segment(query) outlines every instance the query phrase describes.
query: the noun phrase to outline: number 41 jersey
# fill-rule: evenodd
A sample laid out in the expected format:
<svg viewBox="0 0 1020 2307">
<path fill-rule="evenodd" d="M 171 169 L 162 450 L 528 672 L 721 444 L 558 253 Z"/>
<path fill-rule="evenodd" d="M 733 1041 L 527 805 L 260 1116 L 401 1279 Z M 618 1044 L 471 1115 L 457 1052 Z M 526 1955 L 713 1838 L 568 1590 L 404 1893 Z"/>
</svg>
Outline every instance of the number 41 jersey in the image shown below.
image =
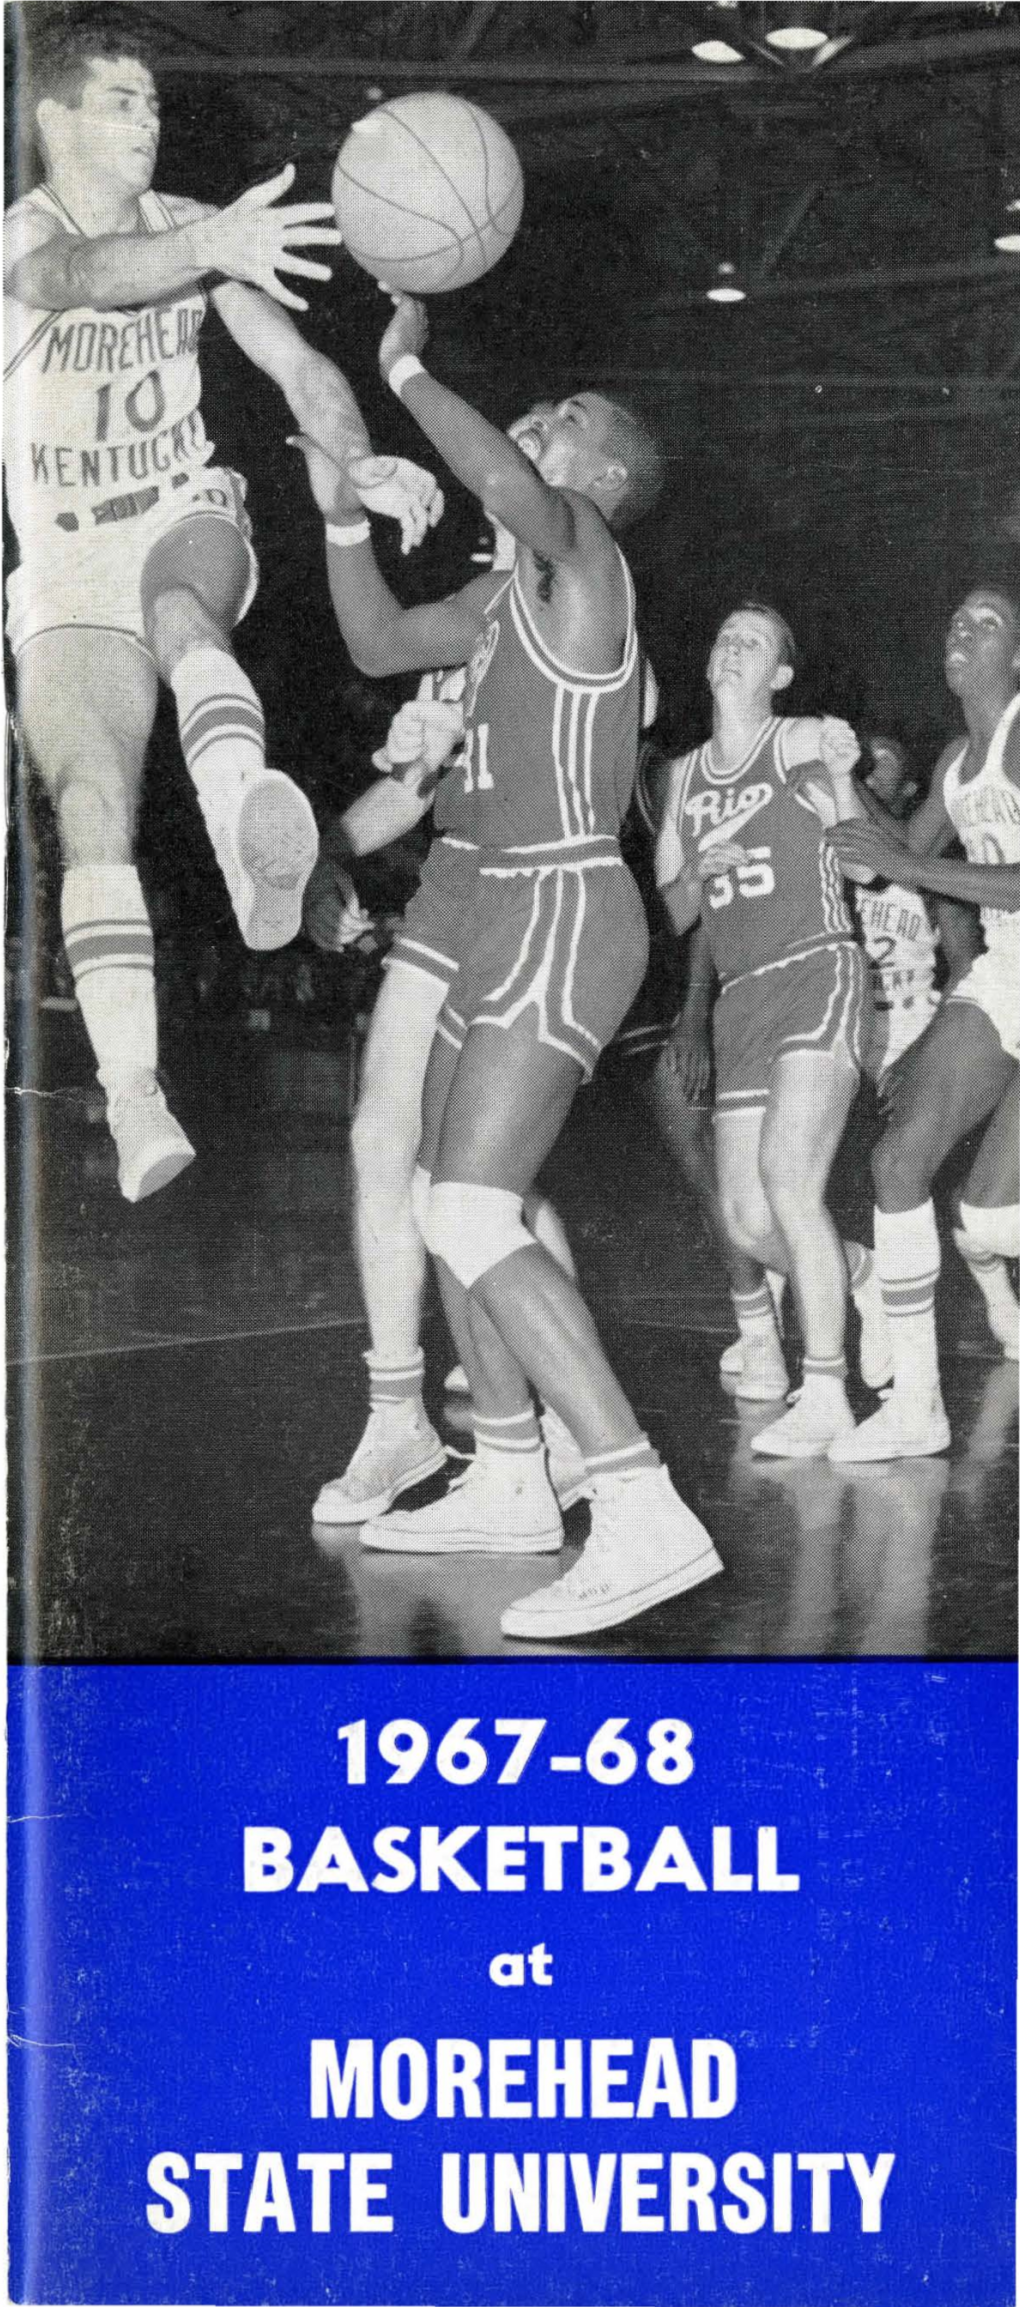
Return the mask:
<svg viewBox="0 0 1020 2307">
<path fill-rule="evenodd" d="M 5 298 L 5 468 L 11 517 L 22 548 L 60 532 L 92 531 L 94 507 L 102 518 L 108 499 L 144 484 L 181 482 L 213 456 L 199 409 L 198 339 L 208 300 L 198 286 L 155 303 L 128 310 L 39 310 Z M 84 237 L 50 187 L 39 186 L 7 212 L 6 226 L 13 239 L 19 217 L 32 209 L 56 217 L 67 232 Z M 149 191 L 138 201 L 143 229 L 155 235 L 174 228 L 174 215 L 160 196 Z"/>
<path fill-rule="evenodd" d="M 702 916 L 716 970 L 723 984 L 774 962 L 854 935 L 842 875 L 825 845 L 823 823 L 810 801 L 797 790 L 805 769 L 799 764 L 794 772 L 787 763 L 788 734 L 797 724 L 772 717 L 763 725 L 743 759 L 729 769 L 718 765 L 711 740 L 673 762 L 655 866 L 660 887 L 697 870 L 697 862 L 718 842 L 735 842 L 746 852 L 746 862 L 715 875 L 703 884 Z"/>
</svg>

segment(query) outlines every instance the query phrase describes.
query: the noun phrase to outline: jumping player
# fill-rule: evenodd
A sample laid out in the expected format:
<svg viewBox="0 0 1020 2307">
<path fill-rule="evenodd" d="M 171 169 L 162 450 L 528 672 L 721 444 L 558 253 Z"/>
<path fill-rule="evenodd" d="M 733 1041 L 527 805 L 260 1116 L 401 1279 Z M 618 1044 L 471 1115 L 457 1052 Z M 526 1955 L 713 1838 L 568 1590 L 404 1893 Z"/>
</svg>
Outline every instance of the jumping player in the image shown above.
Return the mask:
<svg viewBox="0 0 1020 2307">
<path fill-rule="evenodd" d="M 950 1434 L 939 1383 L 934 1305 L 941 1255 L 931 1188 L 942 1164 L 962 1136 L 992 1116 L 960 1198 L 957 1243 L 984 1295 L 991 1328 L 1009 1356 L 1017 1355 L 1017 1307 L 1006 1264 L 1020 1253 L 1020 1176 L 1017 1152 L 1020 1001 L 1020 603 L 995 587 L 971 591 L 950 622 L 945 653 L 946 682 L 962 707 L 967 734 L 945 746 L 927 797 L 903 830 L 891 819 L 839 829 L 830 844 L 843 869 L 855 877 L 878 874 L 901 885 L 980 905 L 985 948 L 950 989 L 934 1022 L 906 1059 L 891 1119 L 874 1155 L 876 1261 L 890 1322 L 895 1376 L 891 1398 L 831 1452 L 842 1462 L 932 1455 L 949 1446 Z M 941 855 L 958 836 L 965 849 L 966 863 Z"/>
<path fill-rule="evenodd" d="M 636 769 L 640 674 L 630 575 L 611 531 L 652 504 L 662 475 L 658 451 L 635 417 L 596 392 L 533 414 L 514 444 L 424 370 L 425 310 L 402 297 L 379 352 L 382 371 L 454 471 L 519 543 L 513 574 L 476 581 L 450 600 L 403 611 L 383 583 L 364 537 L 329 555 L 330 586 L 342 632 L 360 669 L 380 673 L 468 660 L 463 783 L 479 797 L 477 886 L 459 969 L 442 1012 L 427 1079 L 419 1196 L 425 1240 L 437 1259 L 450 1323 L 472 1385 L 479 1448 L 464 1483 L 434 1507 L 397 1513 L 365 1530 L 365 1543 L 396 1551 L 552 1552 L 562 1543 L 559 1511 L 544 1470 L 528 1383 L 556 1409 L 584 1451 L 593 1491 L 592 1534 L 575 1570 L 504 1613 L 503 1632 L 537 1639 L 577 1635 L 614 1625 L 698 1583 L 722 1567 L 709 1538 L 672 1489 L 608 1365 L 576 1286 L 523 1226 L 522 1199 L 560 1131 L 579 1084 L 629 1008 L 644 971 L 648 940 L 639 896 L 620 859 L 617 837 Z M 311 454 L 312 484 L 334 522 L 339 502 Z"/>
<path fill-rule="evenodd" d="M 776 719 L 772 700 L 794 677 L 794 646 L 788 627 L 774 610 L 751 602 L 725 619 L 707 665 L 714 710 L 711 740 L 674 763 L 657 858 L 658 877 L 678 931 L 702 916 L 721 987 L 714 1014 L 717 1156 L 720 1197 L 731 1237 L 746 1254 L 792 1281 L 804 1339 L 804 1387 L 790 1412 L 753 1437 L 754 1452 L 771 1456 L 819 1456 L 853 1424 L 845 1389 L 846 1256 L 824 1202 L 827 1180 L 858 1081 L 867 994 L 866 976 L 846 902 L 823 841 L 825 824 L 861 811 L 851 778 L 858 744 L 844 722 Z"/>
<path fill-rule="evenodd" d="M 299 787 L 265 764 L 263 711 L 227 637 L 252 600 L 257 574 L 239 476 L 214 466 L 199 407 L 198 335 L 210 298 L 241 348 L 279 385 L 299 422 L 315 428 L 376 507 L 401 519 L 406 541 L 419 538 L 442 504 L 428 475 L 371 459 L 368 437 L 343 376 L 304 342 L 283 306 L 305 309 L 287 276 L 326 280 L 329 268 L 297 252 L 339 241 L 327 202 L 277 206 L 294 179 L 291 167 L 221 210 L 151 191 L 159 140 L 158 98 L 148 64 L 130 41 L 73 25 L 29 50 L 30 103 L 45 179 L 11 208 L 5 223 L 6 461 L 8 497 L 21 557 L 7 596 L 21 729 L 56 811 L 64 862 L 62 917 L 66 948 L 118 1151 L 120 1189 L 132 1202 L 168 1183 L 194 1156 L 158 1089 L 152 931 L 132 853 L 140 782 L 161 677 L 174 693 L 184 754 L 244 938 L 255 948 L 285 944 L 299 928 L 301 893 L 316 852 L 314 817 Z"/>
</svg>

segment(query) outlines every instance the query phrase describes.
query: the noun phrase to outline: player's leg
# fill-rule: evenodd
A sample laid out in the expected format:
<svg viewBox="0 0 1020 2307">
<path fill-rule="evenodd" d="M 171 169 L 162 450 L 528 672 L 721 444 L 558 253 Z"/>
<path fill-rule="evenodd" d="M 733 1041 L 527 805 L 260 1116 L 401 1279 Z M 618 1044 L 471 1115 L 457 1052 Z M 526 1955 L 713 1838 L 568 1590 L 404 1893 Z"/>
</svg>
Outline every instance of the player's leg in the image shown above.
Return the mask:
<svg viewBox="0 0 1020 2307">
<path fill-rule="evenodd" d="M 206 511 L 183 517 L 153 545 L 140 579 L 147 637 L 161 675 L 174 693 L 184 755 L 244 939 L 255 949 L 272 949 L 288 942 L 300 929 L 301 896 L 317 855 L 318 837 L 311 805 L 292 780 L 266 767 L 264 715 L 255 689 L 236 660 L 228 637 L 251 593 L 254 564 L 240 510 L 236 519 Z"/>
<path fill-rule="evenodd" d="M 414 1206 L 414 1179 L 422 1125 L 422 1092 L 437 1020 L 447 989 L 445 982 L 408 967 L 391 967 L 384 974 L 364 1052 L 358 1103 L 351 1131 L 355 1250 L 371 1343 L 367 1355 L 370 1407 L 366 1429 L 346 1470 L 321 1490 L 312 1512 L 316 1522 L 333 1525 L 359 1523 L 384 1510 L 401 1491 L 445 1465 L 445 1452 L 425 1412 L 422 1396 L 424 1360 L 420 1345 L 420 1321 L 425 1272 L 425 1248 Z"/>
<path fill-rule="evenodd" d="M 1020 1154 L 1017 1137 L 1020 1126 L 1020 1073 L 1016 1068 L 988 1127 L 957 1204 L 958 1223 L 953 1238 L 982 1294 L 990 1327 L 1008 1360 L 1018 1360 L 1018 1301 L 1011 1285 L 1008 1262 L 1020 1258 Z"/>
<path fill-rule="evenodd" d="M 18 656 L 17 697 L 23 738 L 55 809 L 63 861 L 61 914 L 66 950 L 117 1148 L 119 1184 L 127 1200 L 138 1200 L 170 1182 L 193 1158 L 193 1148 L 167 1109 L 156 1079 L 157 1027 L 152 930 L 134 858 L 134 836 L 142 770 L 158 692 L 148 654 L 120 633 L 96 629 L 76 633 L 70 626 L 29 639 Z"/>
<path fill-rule="evenodd" d="M 903 1061 L 895 1104 L 872 1163 L 876 1193 L 875 1258 L 893 1342 L 894 1392 L 879 1412 L 833 1446 L 832 1456 L 842 1462 L 930 1454 L 948 1446 L 949 1434 L 939 1383 L 934 1305 L 941 1255 L 931 1188 L 935 1177 L 956 1142 L 992 1112 L 1012 1079 L 1012 1067 L 991 1024 L 976 1004 L 947 1000 L 929 1028 Z"/>
<path fill-rule="evenodd" d="M 825 1203 L 826 1185 L 857 1087 L 857 1071 L 842 1057 L 794 1049 L 781 1052 L 774 1063 L 759 1150 L 759 1172 L 777 1230 L 785 1248 L 804 1341 L 803 1382 L 798 1401 L 784 1417 L 752 1438 L 752 1452 L 767 1456 L 822 1456 L 833 1440 L 853 1426 L 845 1388 L 846 1365 L 844 1351 L 847 1302 L 847 1268 L 842 1243 Z"/>
<path fill-rule="evenodd" d="M 478 1025 L 469 1033 L 446 1105 L 429 1206 L 427 1239 L 435 1254 L 452 1267 L 474 1306 L 481 1305 L 516 1364 L 584 1448 L 592 1492 L 592 1533 L 580 1562 L 564 1579 L 511 1607 L 502 1620 L 504 1632 L 534 1638 L 555 1638 L 614 1625 L 712 1576 L 721 1566 L 710 1539 L 676 1494 L 607 1362 L 591 1317 L 573 1282 L 523 1225 L 522 1198 L 558 1136 L 581 1078 L 581 1065 L 565 1052 L 535 1041 L 531 1023 L 523 1018 L 505 1032 Z"/>
<path fill-rule="evenodd" d="M 739 1337 L 723 1356 L 720 1366 L 724 1374 L 736 1378 L 736 1395 L 751 1400 L 784 1399 L 789 1383 L 778 1327 L 778 1306 L 785 1277 L 774 1272 L 769 1279 L 761 1265 L 734 1242 L 727 1228 L 719 1194 L 710 1110 L 689 1103 L 666 1050 L 661 1054 L 645 1090 L 660 1133 L 692 1191 L 726 1271 Z"/>
</svg>

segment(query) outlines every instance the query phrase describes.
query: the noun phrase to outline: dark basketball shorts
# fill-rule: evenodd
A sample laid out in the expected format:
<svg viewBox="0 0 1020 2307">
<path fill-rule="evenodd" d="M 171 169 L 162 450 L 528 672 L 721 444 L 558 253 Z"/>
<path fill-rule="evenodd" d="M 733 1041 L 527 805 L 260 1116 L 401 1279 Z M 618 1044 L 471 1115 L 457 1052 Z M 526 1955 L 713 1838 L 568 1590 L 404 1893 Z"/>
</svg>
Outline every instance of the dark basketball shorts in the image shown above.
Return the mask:
<svg viewBox="0 0 1020 2307">
<path fill-rule="evenodd" d="M 575 1059 L 586 1079 L 632 1006 L 644 977 L 649 950 L 646 914 L 634 880 L 611 843 L 598 861 L 524 868 L 481 865 L 474 907 L 465 929 L 461 970 L 440 1015 L 438 1033 L 457 1050 L 471 1029 L 482 1025 L 507 1031 L 526 1019 L 537 1042 Z"/>
<path fill-rule="evenodd" d="M 859 1072 L 871 1019 L 870 975 L 863 955 L 852 941 L 839 941 L 785 957 L 727 983 L 716 1001 L 713 1024 L 716 1079 L 716 1116 L 758 1111 L 767 1106 L 773 1067 L 780 1057 L 797 1051 L 827 1056 Z"/>
<path fill-rule="evenodd" d="M 423 868 L 419 887 L 406 908 L 400 929 L 386 958 L 385 967 L 411 969 L 449 987 L 458 973 L 465 930 L 476 892 L 480 851 L 476 846 L 445 835 L 433 841 Z"/>
</svg>

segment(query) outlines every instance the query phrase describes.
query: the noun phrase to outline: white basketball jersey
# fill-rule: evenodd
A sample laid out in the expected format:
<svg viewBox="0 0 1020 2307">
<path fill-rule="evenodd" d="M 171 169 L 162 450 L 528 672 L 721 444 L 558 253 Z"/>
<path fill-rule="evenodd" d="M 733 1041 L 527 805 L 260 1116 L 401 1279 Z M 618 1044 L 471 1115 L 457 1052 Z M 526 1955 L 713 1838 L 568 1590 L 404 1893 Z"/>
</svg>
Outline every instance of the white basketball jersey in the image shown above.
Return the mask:
<svg viewBox="0 0 1020 2307">
<path fill-rule="evenodd" d="M 10 515 L 22 546 L 58 531 L 92 530 L 97 520 L 117 518 L 110 501 L 148 486 L 185 478 L 213 455 L 199 409 L 198 337 L 208 304 L 202 288 L 191 287 L 156 303 L 129 309 L 40 311 L 9 297 L 5 301 L 5 364 L 4 455 Z M 41 185 L 9 211 L 8 224 L 32 207 L 57 218 L 66 231 L 81 237 L 80 229 L 51 188 Z M 174 219 L 160 196 L 148 191 L 139 201 L 143 229 L 154 234 L 174 229 Z"/>
<path fill-rule="evenodd" d="M 854 895 L 876 1001 L 884 1008 L 928 990 L 933 983 L 939 934 L 931 922 L 922 894 L 893 884 L 880 887 L 859 886 Z"/>
<path fill-rule="evenodd" d="M 969 861 L 982 865 L 1020 864 L 1020 789 L 1006 771 L 1007 753 L 1014 767 L 1020 767 L 1020 691 L 1004 711 L 992 735 L 983 764 L 977 775 L 964 783 L 960 776 L 967 749 L 964 745 L 945 771 L 943 790 L 945 808 L 958 833 Z M 987 948 L 1011 970 L 1020 969 L 1020 911 L 981 906 L 980 915 Z"/>
</svg>

